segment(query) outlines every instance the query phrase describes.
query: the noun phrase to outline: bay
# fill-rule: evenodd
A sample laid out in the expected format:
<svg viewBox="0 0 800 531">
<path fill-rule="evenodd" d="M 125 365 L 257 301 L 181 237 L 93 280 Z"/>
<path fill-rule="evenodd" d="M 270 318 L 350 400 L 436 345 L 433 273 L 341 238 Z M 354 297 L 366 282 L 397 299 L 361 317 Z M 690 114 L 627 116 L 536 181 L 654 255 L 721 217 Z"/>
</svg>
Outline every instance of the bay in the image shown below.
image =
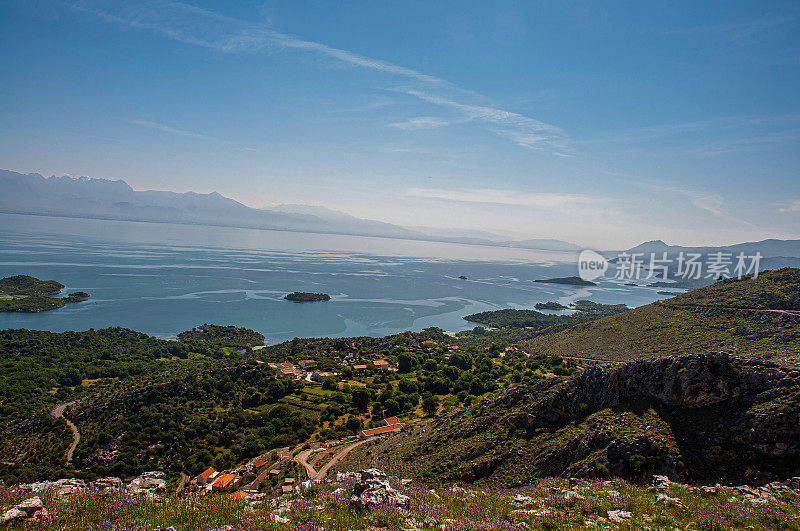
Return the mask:
<svg viewBox="0 0 800 531">
<path fill-rule="evenodd" d="M 23 274 L 59 281 L 67 286 L 64 291 L 86 291 L 92 295 L 88 301 L 37 314 L 0 313 L 0 329 L 21 328 L 60 331 L 121 326 L 166 338 L 204 323 L 244 326 L 264 333 L 270 343 L 298 337 L 378 336 L 435 326 L 454 332 L 476 326 L 462 319 L 466 314 L 503 308 L 532 308 L 533 304 L 551 300 L 566 304 L 581 299 L 638 306 L 660 298 L 652 288 L 626 286 L 614 280 L 601 280 L 596 288 L 534 283 L 535 279 L 576 275 L 576 253 L 381 238 L 247 229 L 225 227 L 115 221 L 8 214 L 0 214 L 0 276 Z M 324 292 L 333 296 L 329 302 L 293 303 L 282 298 L 291 291 Z"/>
</svg>

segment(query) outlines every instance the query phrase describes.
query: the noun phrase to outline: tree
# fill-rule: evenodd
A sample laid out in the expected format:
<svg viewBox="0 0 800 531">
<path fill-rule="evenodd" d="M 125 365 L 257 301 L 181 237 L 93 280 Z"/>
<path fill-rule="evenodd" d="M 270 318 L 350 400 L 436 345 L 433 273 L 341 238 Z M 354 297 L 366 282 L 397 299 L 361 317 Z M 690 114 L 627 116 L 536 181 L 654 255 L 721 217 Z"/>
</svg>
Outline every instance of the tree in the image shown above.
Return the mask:
<svg viewBox="0 0 800 531">
<path fill-rule="evenodd" d="M 346 428 L 350 431 L 355 432 L 360 430 L 362 426 L 362 422 L 360 418 L 354 416 L 350 416 L 346 422 Z"/>
<path fill-rule="evenodd" d="M 324 390 L 328 390 L 333 391 L 338 389 L 338 385 L 336 380 L 333 377 L 329 376 L 324 379 L 322 386 L 323 391 Z"/>
<path fill-rule="evenodd" d="M 428 416 L 432 416 L 438 411 L 439 402 L 436 396 L 430 393 L 424 393 L 422 400 L 422 408 L 424 413 Z"/>
<path fill-rule="evenodd" d="M 361 412 L 366 412 L 367 410 L 370 398 L 370 393 L 365 389 L 361 388 L 353 389 L 352 398 L 352 402 L 355 407 Z"/>
</svg>

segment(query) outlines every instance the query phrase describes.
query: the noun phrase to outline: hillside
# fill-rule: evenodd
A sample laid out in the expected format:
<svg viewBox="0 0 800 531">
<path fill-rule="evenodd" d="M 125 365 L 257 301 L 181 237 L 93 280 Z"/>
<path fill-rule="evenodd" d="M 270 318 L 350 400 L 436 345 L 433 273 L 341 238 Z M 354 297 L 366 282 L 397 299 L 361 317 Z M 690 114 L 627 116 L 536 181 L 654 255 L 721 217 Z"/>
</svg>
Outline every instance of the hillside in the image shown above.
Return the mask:
<svg viewBox="0 0 800 531">
<path fill-rule="evenodd" d="M 509 487 L 526 485 L 540 477 L 581 477 L 614 476 L 641 480 L 657 473 L 696 482 L 739 483 L 749 481 L 763 482 L 800 473 L 800 423 L 800 372 L 765 361 L 719 354 L 700 354 L 647 361 L 642 360 L 618 366 L 594 367 L 569 377 L 552 377 L 508 389 L 468 407 L 436 418 L 430 423 L 356 449 L 339 466 L 340 471 L 375 466 L 402 477 L 409 477 L 426 484 L 468 483 L 483 486 Z"/>
<path fill-rule="evenodd" d="M 571 357 L 622 360 L 717 350 L 727 350 L 745 355 L 764 353 L 796 363 L 800 349 L 800 269 L 785 268 L 779 270 L 763 272 L 759 277 L 740 280 L 728 280 L 621 313 L 534 338 L 521 344 L 525 351 Z"/>
</svg>

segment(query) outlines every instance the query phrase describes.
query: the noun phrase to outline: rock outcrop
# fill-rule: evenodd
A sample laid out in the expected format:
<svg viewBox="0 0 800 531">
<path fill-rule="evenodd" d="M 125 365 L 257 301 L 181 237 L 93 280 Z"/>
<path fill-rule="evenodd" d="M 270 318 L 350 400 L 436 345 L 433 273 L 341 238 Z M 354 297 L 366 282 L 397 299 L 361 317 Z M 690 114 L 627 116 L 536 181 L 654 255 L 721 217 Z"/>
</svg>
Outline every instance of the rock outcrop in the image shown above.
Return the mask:
<svg viewBox="0 0 800 531">
<path fill-rule="evenodd" d="M 39 497 L 35 496 L 26 500 L 5 512 L 0 519 L 0 526 L 10 522 L 23 521 L 31 521 L 38 522 L 48 518 L 49 514 L 43 503 Z"/>
<path fill-rule="evenodd" d="M 351 506 L 360 509 L 369 509 L 382 506 L 391 506 L 407 508 L 409 504 L 409 498 L 392 487 L 385 473 L 376 469 L 369 469 L 359 472 L 359 477 L 353 489 L 351 500 Z"/>
</svg>

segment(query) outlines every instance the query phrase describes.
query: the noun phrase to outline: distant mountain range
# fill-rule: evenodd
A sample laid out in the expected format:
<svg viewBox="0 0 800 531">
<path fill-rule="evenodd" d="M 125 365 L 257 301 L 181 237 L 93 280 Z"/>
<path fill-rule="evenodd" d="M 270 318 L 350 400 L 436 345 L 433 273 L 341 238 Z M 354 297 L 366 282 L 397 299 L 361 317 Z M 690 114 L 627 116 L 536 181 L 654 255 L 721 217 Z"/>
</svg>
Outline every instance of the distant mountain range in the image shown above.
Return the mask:
<svg viewBox="0 0 800 531">
<path fill-rule="evenodd" d="M 717 251 L 724 251 L 736 253 L 743 252 L 748 256 L 759 252 L 764 256 L 787 256 L 800 257 L 800 240 L 789 240 L 767 239 L 766 240 L 722 246 L 713 246 L 693 247 L 670 245 L 661 240 L 648 241 L 628 250 L 628 252 L 642 252 L 647 253 L 654 252 L 661 253 L 666 252 L 670 255 L 682 252 L 700 253 L 704 254 Z"/>
<path fill-rule="evenodd" d="M 282 205 L 261 209 L 252 208 L 217 193 L 201 194 L 193 192 L 180 193 L 165 191 L 136 191 L 124 181 L 64 176 L 47 178 L 39 174 L 24 174 L 7 170 L 0 170 L 0 212 L 116 220 L 210 225 L 287 231 L 357 235 L 469 244 L 561 251 L 578 251 L 580 247 L 571 243 L 551 239 L 516 241 L 503 240 L 489 233 L 480 233 L 478 238 L 473 231 L 426 229 L 412 229 L 378 221 L 357 218 L 344 213 L 322 207 L 303 205 Z"/>
</svg>

